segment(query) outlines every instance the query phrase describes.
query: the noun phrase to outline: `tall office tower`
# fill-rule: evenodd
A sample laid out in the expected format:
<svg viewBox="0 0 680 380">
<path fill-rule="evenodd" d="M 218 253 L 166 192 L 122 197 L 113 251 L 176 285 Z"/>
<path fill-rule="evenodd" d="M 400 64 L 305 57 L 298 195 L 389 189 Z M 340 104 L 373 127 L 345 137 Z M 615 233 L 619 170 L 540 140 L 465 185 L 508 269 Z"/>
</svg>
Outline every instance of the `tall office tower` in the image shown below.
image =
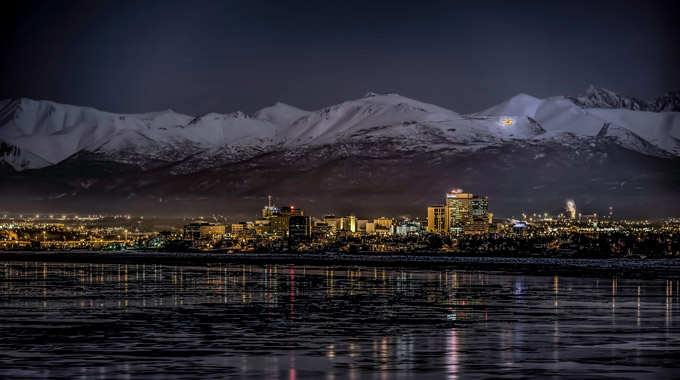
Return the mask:
<svg viewBox="0 0 680 380">
<path fill-rule="evenodd" d="M 268 196 L 268 205 L 265 206 L 262 211 L 262 215 L 263 219 L 267 220 L 271 218 L 273 215 L 278 214 L 279 210 L 275 205 L 272 205 L 271 200 L 271 196 L 272 195 Z"/>
<path fill-rule="evenodd" d="M 458 233 L 484 233 L 489 231 L 489 224 L 488 198 L 475 196 L 472 194 L 462 192 L 462 190 L 454 190 L 446 194 L 445 204 L 428 207 L 428 232 L 435 233 L 457 234 Z"/>
<path fill-rule="evenodd" d="M 312 226 L 312 222 L 311 217 L 307 216 L 290 216 L 289 219 L 289 231 L 288 236 L 292 239 L 296 239 L 300 240 L 311 236 Z"/>
<path fill-rule="evenodd" d="M 447 211 L 447 207 L 443 205 L 436 205 L 428 207 L 428 216 L 427 229 L 428 233 L 432 233 L 443 234 L 448 233 L 447 225 L 446 220 Z"/>
<path fill-rule="evenodd" d="M 447 231 L 450 233 L 459 233 L 464 231 L 466 225 L 470 223 L 472 219 L 473 205 L 473 194 L 462 193 L 461 190 L 454 190 L 447 194 L 446 195 L 446 201 L 445 205 L 447 208 L 448 213 L 447 218 Z"/>
<path fill-rule="evenodd" d="M 273 214 L 270 218 L 271 224 L 271 228 L 272 232 L 283 231 L 289 229 L 289 218 L 295 216 L 303 216 L 304 214 L 303 209 L 297 209 L 292 206 L 288 207 L 281 207 L 279 211 Z"/>
<path fill-rule="evenodd" d="M 476 216 L 481 216 L 488 217 L 488 197 L 481 197 L 473 196 L 471 201 L 472 207 L 472 213 L 473 217 Z"/>
<path fill-rule="evenodd" d="M 352 215 L 342 218 L 342 230 L 352 232 L 356 232 L 357 230 L 357 220 L 356 216 Z"/>
<path fill-rule="evenodd" d="M 490 222 L 488 208 L 488 197 L 481 197 L 473 196 L 471 204 L 472 204 L 472 219 L 464 228 L 464 233 L 469 234 L 489 233 Z"/>
</svg>

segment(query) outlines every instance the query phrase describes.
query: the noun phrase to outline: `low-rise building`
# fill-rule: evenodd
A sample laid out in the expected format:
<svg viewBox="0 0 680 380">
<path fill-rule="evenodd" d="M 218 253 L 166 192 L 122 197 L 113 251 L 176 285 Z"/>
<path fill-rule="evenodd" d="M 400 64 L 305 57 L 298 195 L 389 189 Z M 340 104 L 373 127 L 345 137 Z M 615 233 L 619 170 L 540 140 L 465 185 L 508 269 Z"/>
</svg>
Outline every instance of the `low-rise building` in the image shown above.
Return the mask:
<svg viewBox="0 0 680 380">
<path fill-rule="evenodd" d="M 224 225 L 200 221 L 196 221 L 184 226 L 184 240 L 190 241 L 201 240 L 209 240 L 214 241 L 222 239 L 225 235 L 226 231 L 226 226 Z"/>
</svg>

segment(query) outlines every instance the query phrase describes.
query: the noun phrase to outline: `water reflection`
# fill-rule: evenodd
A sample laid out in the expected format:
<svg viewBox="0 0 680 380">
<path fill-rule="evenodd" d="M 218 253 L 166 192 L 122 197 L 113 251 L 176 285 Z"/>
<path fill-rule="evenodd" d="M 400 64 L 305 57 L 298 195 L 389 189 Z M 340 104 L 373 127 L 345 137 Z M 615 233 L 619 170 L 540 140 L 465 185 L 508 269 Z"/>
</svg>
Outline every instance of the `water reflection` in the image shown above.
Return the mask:
<svg viewBox="0 0 680 380">
<path fill-rule="evenodd" d="M 449 338 L 447 342 L 447 364 L 446 362 L 447 378 L 450 379 L 458 379 L 458 348 L 456 342 L 456 332 L 454 329 L 450 329 L 449 334 Z"/>
<path fill-rule="evenodd" d="M 523 276 L 441 270 L 423 270 L 349 267 L 217 265 L 190 267 L 149 264 L 7 263 L 0 264 L 0 377 L 23 378 L 180 378 L 184 377 L 223 378 L 339 379 L 450 378 L 585 376 L 596 370 L 601 377 L 636 377 L 675 378 L 680 350 L 678 323 L 678 281 Z"/>
</svg>

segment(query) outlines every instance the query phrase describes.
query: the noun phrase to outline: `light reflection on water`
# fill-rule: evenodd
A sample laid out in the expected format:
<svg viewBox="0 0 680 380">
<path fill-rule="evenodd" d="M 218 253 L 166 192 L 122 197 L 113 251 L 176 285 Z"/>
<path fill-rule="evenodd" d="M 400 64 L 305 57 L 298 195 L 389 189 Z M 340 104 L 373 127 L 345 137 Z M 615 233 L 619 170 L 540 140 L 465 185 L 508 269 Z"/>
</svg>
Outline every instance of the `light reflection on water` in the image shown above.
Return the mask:
<svg viewBox="0 0 680 380">
<path fill-rule="evenodd" d="M 23 378 L 216 378 L 291 379 L 314 378 L 338 379 L 507 378 L 546 377 L 675 378 L 680 370 L 680 337 L 678 311 L 679 280 L 602 279 L 517 275 L 439 270 L 273 265 L 268 266 L 226 265 L 188 267 L 153 264 L 81 264 L 0 262 L 0 377 Z"/>
</svg>

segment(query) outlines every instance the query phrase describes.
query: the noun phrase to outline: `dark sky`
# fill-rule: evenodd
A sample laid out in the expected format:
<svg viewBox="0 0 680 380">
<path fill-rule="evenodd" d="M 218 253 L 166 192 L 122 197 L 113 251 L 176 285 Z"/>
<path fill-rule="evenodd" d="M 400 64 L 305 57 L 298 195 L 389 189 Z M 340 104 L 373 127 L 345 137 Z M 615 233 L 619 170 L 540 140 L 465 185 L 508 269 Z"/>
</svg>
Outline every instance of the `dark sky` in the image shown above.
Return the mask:
<svg viewBox="0 0 680 380">
<path fill-rule="evenodd" d="M 306 109 L 317 109 L 372 92 L 394 92 L 465 113 L 481 110 L 522 92 L 541 97 L 556 95 L 577 95 L 590 83 L 627 95 L 650 99 L 680 87 L 680 23 L 675 2 L 633 1 L 537 1 L 395 2 L 341 1 L 336 3 L 283 1 L 89 1 L 78 2 L 60 1 L 3 1 L 0 22 L 2 46 L 0 98 L 26 97 L 94 107 L 112 112 L 141 112 L 171 108 L 176 111 L 195 115 L 210 112 L 253 111 L 280 101 Z"/>
</svg>

